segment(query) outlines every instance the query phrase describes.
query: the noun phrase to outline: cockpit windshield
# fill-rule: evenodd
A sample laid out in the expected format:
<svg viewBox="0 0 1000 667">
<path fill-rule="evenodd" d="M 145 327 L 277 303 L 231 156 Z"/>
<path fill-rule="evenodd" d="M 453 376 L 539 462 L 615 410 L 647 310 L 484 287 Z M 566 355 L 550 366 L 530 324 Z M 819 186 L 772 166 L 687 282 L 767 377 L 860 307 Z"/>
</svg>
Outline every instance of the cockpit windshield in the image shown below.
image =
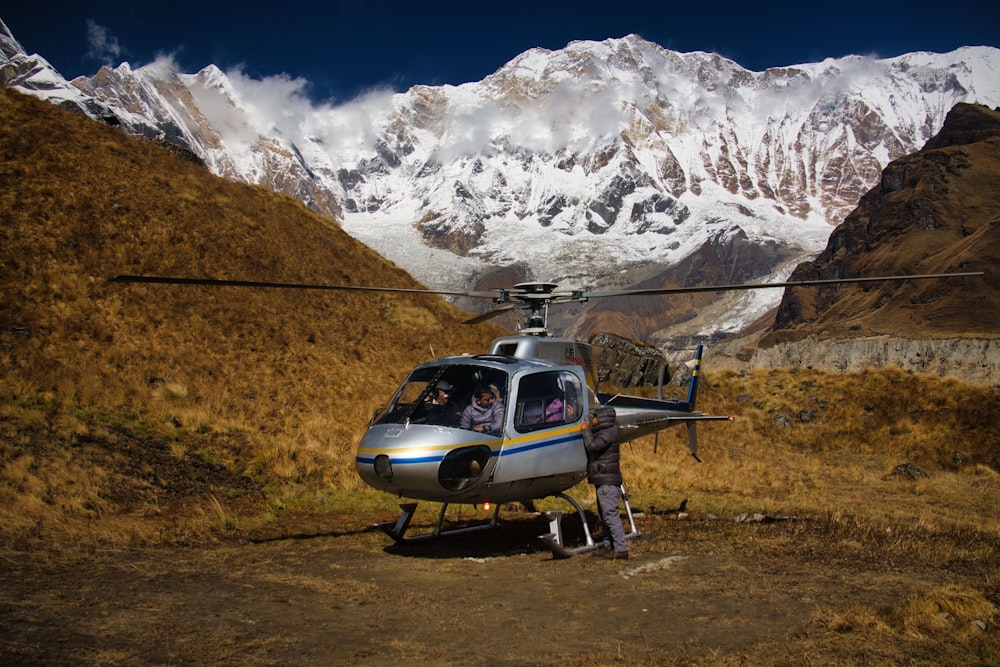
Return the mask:
<svg viewBox="0 0 1000 667">
<path fill-rule="evenodd" d="M 426 424 L 468 429 L 486 434 L 499 436 L 503 428 L 506 400 L 509 389 L 509 378 L 505 371 L 491 367 L 468 364 L 422 367 L 413 371 L 387 406 L 378 412 L 372 420 L 372 424 Z"/>
</svg>

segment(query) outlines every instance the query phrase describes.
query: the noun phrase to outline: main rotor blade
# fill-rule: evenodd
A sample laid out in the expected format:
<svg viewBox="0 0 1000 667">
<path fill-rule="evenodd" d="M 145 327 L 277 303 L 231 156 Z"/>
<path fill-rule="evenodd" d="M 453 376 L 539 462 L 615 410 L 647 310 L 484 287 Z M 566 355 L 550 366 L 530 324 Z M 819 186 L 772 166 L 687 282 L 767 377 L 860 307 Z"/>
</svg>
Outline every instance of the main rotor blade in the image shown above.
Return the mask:
<svg viewBox="0 0 1000 667">
<path fill-rule="evenodd" d="M 475 292 L 363 286 L 311 284 L 219 279 L 154 276 L 116 275 L 109 282 L 208 286 L 219 287 L 225 286 L 278 289 L 330 290 L 339 291 L 360 291 L 425 294 L 496 299 L 501 295 L 499 291 Z"/>
<path fill-rule="evenodd" d="M 497 303 L 509 304 L 466 321 L 471 324 L 485 321 L 516 307 L 511 301 L 522 303 L 554 304 L 620 296 L 643 296 L 798 287 L 873 282 L 880 282 L 984 276 L 984 271 L 952 273 L 863 277 L 730 285 L 720 285 L 588 292 L 581 291 L 538 293 L 527 291 L 498 289 L 486 291 L 462 291 L 342 285 L 335 285 L 201 278 L 132 275 L 116 275 L 109 282 L 207 286 L 218 287 L 226 286 L 277 289 L 292 289 L 422 294 L 493 299 Z"/>
<path fill-rule="evenodd" d="M 463 324 L 477 324 L 492 319 L 517 307 L 516 304 L 509 304 L 493 310 L 492 310 L 480 315 L 464 321 Z"/>
<path fill-rule="evenodd" d="M 586 292 L 582 293 L 583 298 L 599 298 L 621 296 L 634 296 L 695 293 L 704 292 L 714 292 L 807 286 L 832 285 L 853 283 L 897 281 L 982 276 L 985 272 L 965 272 L 959 273 L 929 274 L 828 279 L 752 284 L 702 286 L 628 290 L 619 290 L 599 292 Z"/>
</svg>

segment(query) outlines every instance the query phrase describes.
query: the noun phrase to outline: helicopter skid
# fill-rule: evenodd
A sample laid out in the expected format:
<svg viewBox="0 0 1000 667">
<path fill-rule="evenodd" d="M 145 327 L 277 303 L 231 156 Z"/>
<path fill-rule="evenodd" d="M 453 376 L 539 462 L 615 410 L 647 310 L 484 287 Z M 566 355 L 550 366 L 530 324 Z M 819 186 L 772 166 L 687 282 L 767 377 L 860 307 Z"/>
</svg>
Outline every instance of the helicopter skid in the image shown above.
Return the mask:
<svg viewBox="0 0 1000 667">
<path fill-rule="evenodd" d="M 460 528 L 448 529 L 443 528 L 445 513 L 449 503 L 443 503 L 434 530 L 430 533 L 411 536 L 405 536 L 417 507 L 417 503 L 401 503 L 402 514 L 395 524 L 386 522 L 375 525 L 398 543 L 409 543 L 468 533 L 495 529 L 499 527 L 498 515 L 500 506 L 496 505 L 491 519 L 488 523 Z"/>
<path fill-rule="evenodd" d="M 560 559 L 571 558 L 572 556 L 608 546 L 609 542 L 605 540 L 573 548 L 568 548 L 561 544 L 555 533 L 544 534 L 540 538 L 552 553 L 554 558 Z M 549 517 L 551 522 L 553 517 Z M 545 513 L 548 515 L 554 513 Z"/>
<path fill-rule="evenodd" d="M 595 542 L 590 533 L 589 526 L 583 509 L 576 500 L 564 493 L 560 493 L 556 496 L 567 501 L 573 506 L 581 520 L 585 542 L 582 546 L 574 547 L 567 547 L 563 538 L 561 522 L 565 512 L 559 511 L 549 511 L 544 513 L 549 520 L 550 533 L 538 536 L 550 550 L 556 559 L 563 559 L 609 546 L 610 542 L 607 539 Z M 624 484 L 621 491 L 631 531 L 624 536 L 626 540 L 642 536 L 636 525 Z"/>
</svg>

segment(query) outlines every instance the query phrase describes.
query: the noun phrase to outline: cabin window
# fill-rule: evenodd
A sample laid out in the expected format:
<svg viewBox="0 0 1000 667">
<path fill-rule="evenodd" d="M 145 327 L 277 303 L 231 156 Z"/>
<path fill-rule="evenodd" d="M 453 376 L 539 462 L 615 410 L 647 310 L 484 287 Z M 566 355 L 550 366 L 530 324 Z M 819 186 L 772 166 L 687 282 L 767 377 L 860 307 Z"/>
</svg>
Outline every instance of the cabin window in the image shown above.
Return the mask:
<svg viewBox="0 0 1000 667">
<path fill-rule="evenodd" d="M 580 398 L 583 394 L 579 378 L 572 373 L 565 371 L 549 371 L 527 375 L 521 378 L 518 386 L 515 419 L 515 428 L 521 432 L 529 432 L 540 429 L 578 421 L 581 414 Z"/>
<path fill-rule="evenodd" d="M 498 346 L 496 351 L 498 355 L 499 354 L 513 357 L 516 356 L 517 348 L 517 343 L 503 343 Z"/>
<path fill-rule="evenodd" d="M 501 434 L 505 416 L 505 399 L 509 390 L 508 376 L 505 371 L 485 366 L 459 364 L 450 366 L 436 366 L 415 369 L 388 404 L 374 416 L 373 424 L 422 424 L 461 428 L 497 436 Z"/>
</svg>

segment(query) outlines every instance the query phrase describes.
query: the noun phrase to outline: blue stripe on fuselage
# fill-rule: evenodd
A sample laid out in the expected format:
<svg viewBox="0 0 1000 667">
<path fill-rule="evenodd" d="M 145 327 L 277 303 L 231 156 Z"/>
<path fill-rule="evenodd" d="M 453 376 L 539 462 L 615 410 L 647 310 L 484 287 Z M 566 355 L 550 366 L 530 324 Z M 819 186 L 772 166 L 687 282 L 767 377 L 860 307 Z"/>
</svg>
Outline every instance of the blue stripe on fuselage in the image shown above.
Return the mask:
<svg viewBox="0 0 1000 667">
<path fill-rule="evenodd" d="M 501 452 L 501 457 L 504 457 L 524 452 L 561 444 L 572 441 L 576 439 L 582 439 L 578 431 L 574 434 L 568 434 L 553 438 L 545 439 L 522 446 L 514 447 L 505 447 Z"/>
<path fill-rule="evenodd" d="M 531 437 L 521 437 L 503 442 L 500 449 L 492 448 L 491 457 L 499 456 L 506 457 L 526 452 L 564 444 L 582 438 L 578 429 L 573 428 L 569 433 L 562 433 L 552 437 L 535 438 Z M 390 455 L 394 465 L 422 464 L 440 462 L 448 452 L 444 454 L 437 454 L 412 457 L 405 457 L 405 455 Z M 375 456 L 357 454 L 356 463 L 373 464 Z M 456 449 L 468 445 L 455 446 Z"/>
</svg>

